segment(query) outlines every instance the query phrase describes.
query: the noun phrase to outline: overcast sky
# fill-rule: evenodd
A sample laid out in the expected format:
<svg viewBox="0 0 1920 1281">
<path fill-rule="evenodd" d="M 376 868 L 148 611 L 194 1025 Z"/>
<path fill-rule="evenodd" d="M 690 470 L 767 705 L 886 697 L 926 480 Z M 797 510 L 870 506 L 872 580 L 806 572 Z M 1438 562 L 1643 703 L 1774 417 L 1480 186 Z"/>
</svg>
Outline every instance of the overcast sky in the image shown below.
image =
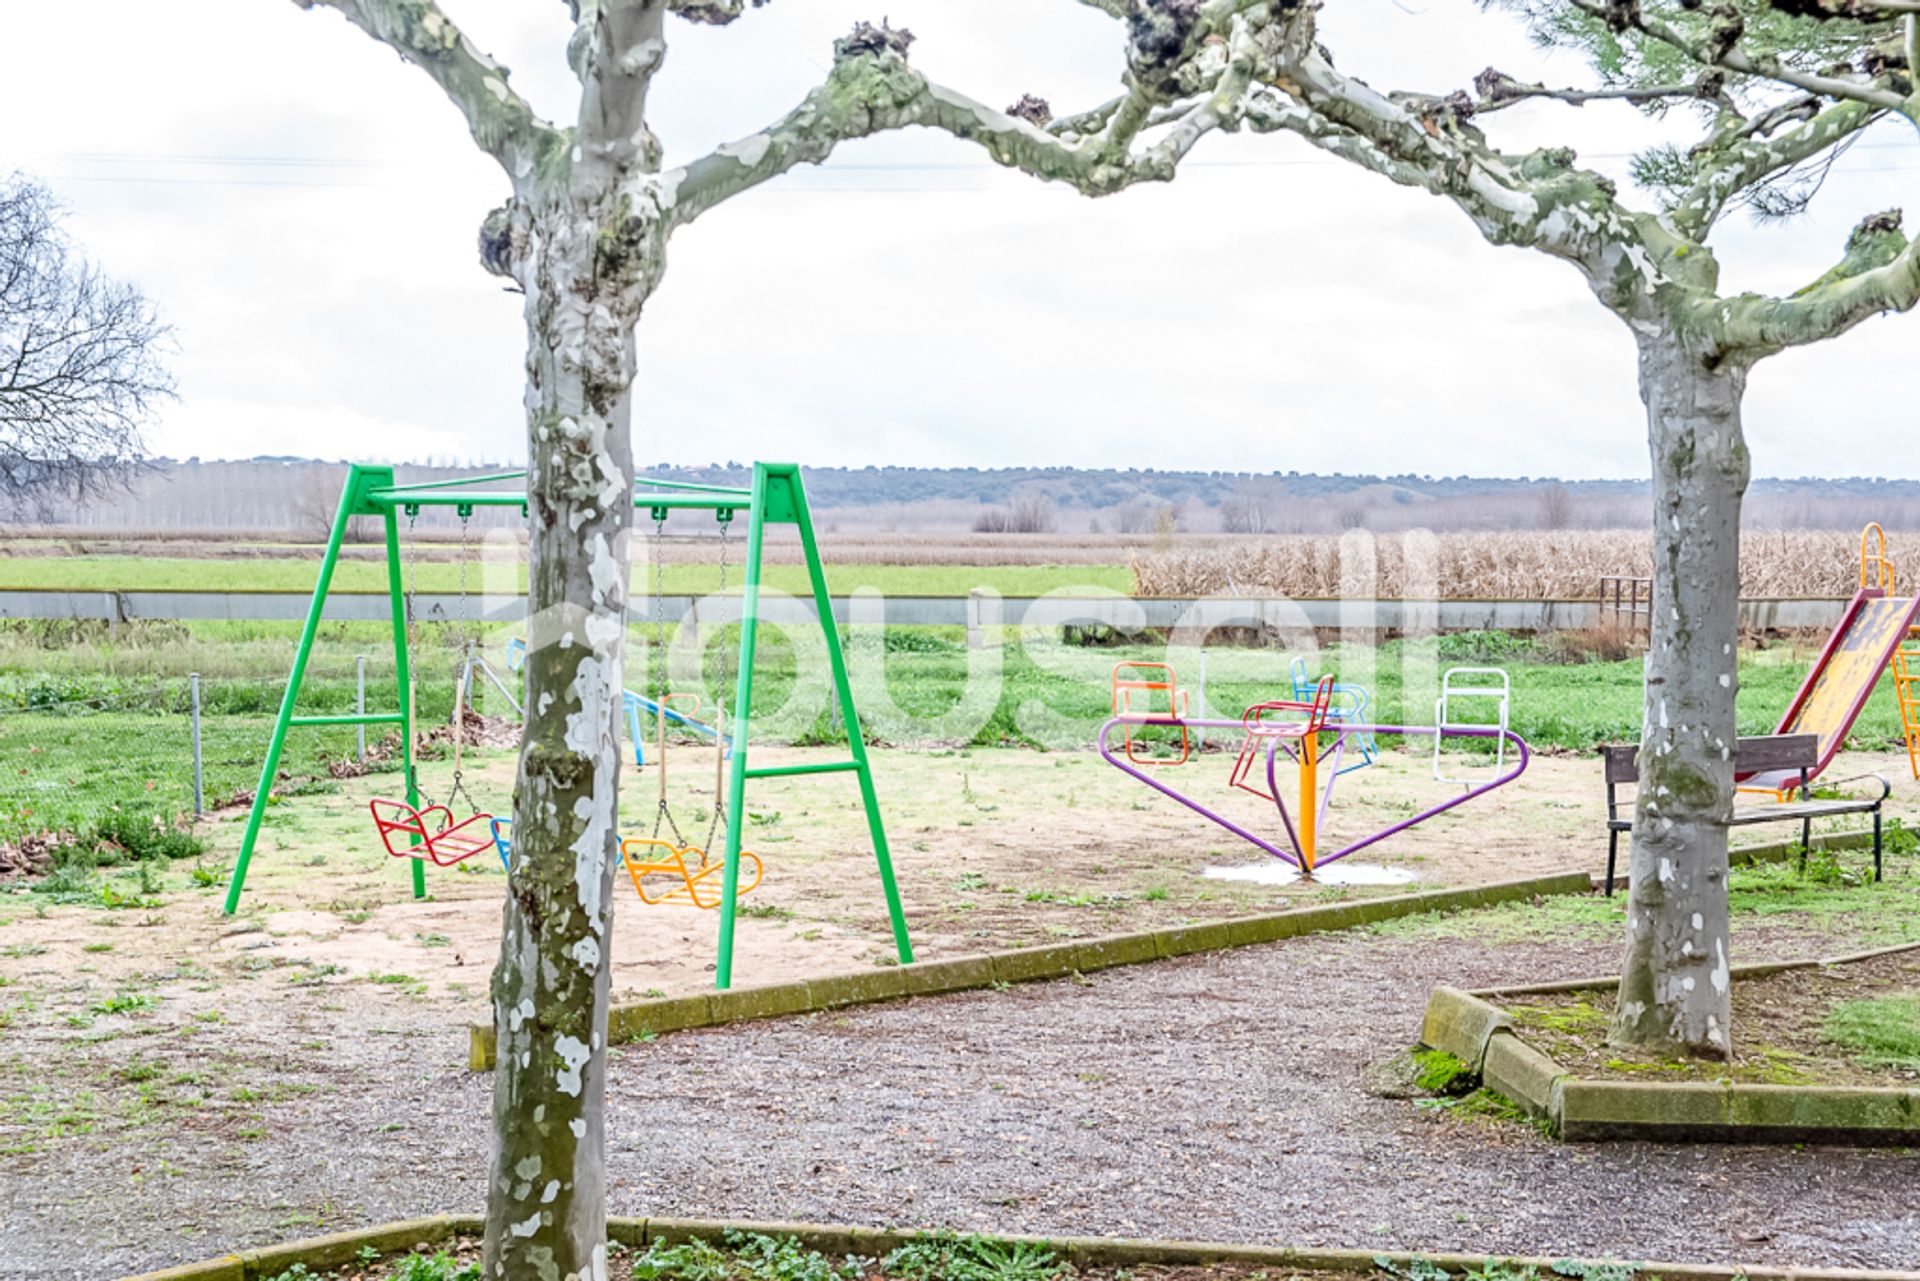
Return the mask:
<svg viewBox="0 0 1920 1281">
<path fill-rule="evenodd" d="M 819 464 L 1052 465 L 1504 475 L 1639 476 L 1647 469 L 1631 341 L 1567 268 L 1525 251 L 1488 248 L 1455 207 L 1324 158 L 1290 139 L 1222 135 L 1201 146 L 1175 183 L 1096 201 L 996 170 L 964 144 L 917 131 L 842 147 L 832 160 L 729 203 L 674 239 L 666 282 L 641 322 L 635 453 L 643 462 L 775 458 Z M 329 12 L 302 12 L 289 0 L 90 0 L 79 45 L 71 6 L 8 4 L 0 23 L 0 165 L 42 175 L 70 211 L 69 229 L 105 269 L 140 282 L 178 330 L 181 401 L 167 412 L 154 444 L 170 455 L 523 458 L 521 310 L 473 260 L 476 224 L 506 191 L 431 82 Z M 773 121 L 823 77 L 833 37 L 880 10 L 918 34 L 913 61 L 936 78 L 997 106 L 1033 90 L 1065 113 L 1112 96 L 1122 62 L 1117 23 L 1067 0 L 782 0 L 723 30 L 672 24 L 670 58 L 655 95 L 654 122 L 673 165 Z M 1920 456 L 1912 376 L 1920 316 L 1879 318 L 1833 344 L 1768 360 L 1752 379 L 1747 419 L 1758 475 L 1915 475 Z M 1386 87 L 1449 91 L 1485 66 L 1570 84 L 1588 78 L 1577 59 L 1535 51 L 1515 24 L 1462 0 L 1340 0 L 1321 27 L 1344 69 Z M 1762 228 L 1735 217 L 1715 237 L 1726 287 L 1789 290 L 1824 272 L 1861 214 L 1905 202 L 1920 219 L 1920 137 L 1883 125 L 1843 159 L 1811 216 Z M 549 118 L 570 118 L 575 88 L 563 64 L 566 12 L 559 0 L 441 0 Z M 1612 173 L 1661 129 L 1625 107 L 1531 104 L 1489 122 L 1504 146 L 1568 143 Z"/>
</svg>

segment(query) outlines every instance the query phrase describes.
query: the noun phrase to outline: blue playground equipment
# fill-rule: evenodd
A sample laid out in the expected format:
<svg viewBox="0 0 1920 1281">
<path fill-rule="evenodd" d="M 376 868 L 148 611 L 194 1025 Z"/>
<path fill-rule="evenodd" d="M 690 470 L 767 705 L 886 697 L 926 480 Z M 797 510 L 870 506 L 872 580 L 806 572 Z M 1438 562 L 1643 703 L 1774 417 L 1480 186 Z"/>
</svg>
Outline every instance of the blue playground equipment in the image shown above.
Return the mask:
<svg viewBox="0 0 1920 1281">
<path fill-rule="evenodd" d="M 1331 723 L 1370 724 L 1367 713 L 1371 700 L 1369 691 L 1362 685 L 1336 682 L 1332 686 L 1332 697 L 1327 709 L 1326 720 Z M 1319 681 L 1308 673 L 1307 658 L 1297 655 L 1291 660 L 1290 673 L 1295 701 L 1311 702 Z M 1337 769 L 1336 776 L 1364 768 L 1376 761 L 1377 743 L 1371 732 L 1356 736 L 1351 745 L 1358 753 L 1358 759 Z"/>
<path fill-rule="evenodd" d="M 629 690 L 623 690 L 623 705 L 636 766 L 645 766 L 644 736 L 641 726 L 642 715 L 652 718 L 664 715 L 666 720 L 712 740 L 717 734 L 713 726 L 697 719 L 698 696 L 690 694 L 669 694 L 660 702 Z M 525 665 L 526 642 L 514 637 L 507 642 L 507 663 L 510 671 L 517 672 Z M 684 712 L 671 705 L 674 699 L 694 699 L 693 711 Z M 733 742 L 730 733 L 726 741 L 724 756 L 731 757 Z"/>
</svg>

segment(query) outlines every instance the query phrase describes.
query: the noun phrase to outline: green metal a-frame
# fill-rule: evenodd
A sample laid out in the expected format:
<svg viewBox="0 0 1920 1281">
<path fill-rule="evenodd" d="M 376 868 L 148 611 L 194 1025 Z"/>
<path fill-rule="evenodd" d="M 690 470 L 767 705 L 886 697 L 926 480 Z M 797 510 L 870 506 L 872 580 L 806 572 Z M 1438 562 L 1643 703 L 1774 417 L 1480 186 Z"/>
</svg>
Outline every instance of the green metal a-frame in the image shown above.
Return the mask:
<svg viewBox="0 0 1920 1281">
<path fill-rule="evenodd" d="M 727 787 L 727 826 L 716 977 L 717 989 L 730 987 L 746 782 L 753 779 L 846 772 L 857 777 L 900 963 L 911 964 L 913 957 L 866 747 L 861 731 L 798 465 L 787 463 L 755 463 L 750 489 L 637 479 L 633 504 L 662 522 L 678 511 L 710 510 L 721 523 L 747 513 L 748 531 L 740 638 Z M 236 910 L 289 730 L 296 727 L 367 724 L 399 727 L 407 804 L 418 807 L 420 798 L 413 753 L 412 685 L 398 521 L 429 506 L 452 507 L 463 517 L 482 507 L 526 507 L 525 493 L 475 490 L 466 487 L 525 478 L 523 471 L 404 486 L 396 484 L 391 466 L 353 465 L 342 493 L 228 888 L 224 909 L 228 915 Z M 751 715 L 765 530 L 770 523 L 797 526 L 850 752 L 847 760 L 755 768 L 748 765 L 747 741 Z M 397 711 L 347 715 L 297 715 L 295 710 L 349 521 L 358 515 L 378 519 L 383 526 L 395 661 Z M 415 898 L 427 895 L 423 860 L 413 859 L 412 880 Z"/>
</svg>

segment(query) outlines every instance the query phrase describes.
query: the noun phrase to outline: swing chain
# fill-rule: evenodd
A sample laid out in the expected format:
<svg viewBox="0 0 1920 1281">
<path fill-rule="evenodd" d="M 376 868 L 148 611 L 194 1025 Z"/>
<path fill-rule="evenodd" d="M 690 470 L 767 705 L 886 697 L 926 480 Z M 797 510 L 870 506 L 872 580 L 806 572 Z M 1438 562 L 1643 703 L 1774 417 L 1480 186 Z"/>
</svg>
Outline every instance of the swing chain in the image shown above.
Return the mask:
<svg viewBox="0 0 1920 1281">
<path fill-rule="evenodd" d="M 715 513 L 720 526 L 719 591 L 724 594 L 728 587 L 728 578 L 731 524 L 733 513 L 731 509 L 722 508 Z M 718 710 L 715 717 L 716 750 L 720 750 L 720 739 L 727 733 L 726 716 L 729 690 L 726 678 L 726 656 L 728 648 L 723 642 L 721 662 L 721 679 L 715 703 Z M 722 822 L 727 817 L 725 792 L 717 783 L 714 808 L 704 848 L 711 852 L 714 848 L 714 840 Z"/>
<path fill-rule="evenodd" d="M 650 663 L 658 663 L 658 674 L 649 682 L 656 698 L 656 717 L 663 717 L 667 691 L 666 648 L 664 610 L 665 581 L 664 562 L 664 529 L 666 513 L 664 508 L 656 508 L 652 513 L 654 517 L 653 562 L 653 591 L 651 605 L 653 632 L 653 652 L 649 656 Z M 687 843 L 667 802 L 663 785 L 658 802 L 650 839 L 658 840 L 663 823 L 672 833 L 675 845 L 684 847 Z M 657 753 L 656 767 L 664 773 L 666 766 L 663 746 Z"/>
<path fill-rule="evenodd" d="M 468 592 L 468 557 L 471 508 L 459 508 L 460 524 L 458 584 L 459 590 L 458 630 L 455 637 L 459 642 L 460 660 L 456 670 L 454 741 L 454 769 L 448 800 L 450 806 L 456 800 L 464 801 L 466 808 L 476 813 L 482 810 L 464 786 L 461 748 L 464 743 L 466 711 L 466 690 L 470 676 L 471 648 L 471 603 Z"/>
<path fill-rule="evenodd" d="M 666 646 L 664 623 L 664 599 L 666 583 L 664 569 L 664 514 L 656 512 L 653 545 L 654 563 L 652 613 L 654 648 L 649 662 L 659 664 L 658 672 L 651 683 L 657 698 L 663 698 L 667 691 Z"/>
<path fill-rule="evenodd" d="M 403 625 L 408 655 L 419 654 L 420 629 L 416 606 L 418 550 L 415 535 L 421 507 L 411 504 L 403 508 L 407 519 L 407 536 L 402 558 Z M 423 802 L 432 800 L 419 786 L 415 743 L 407 743 L 403 755 L 408 784 Z M 416 732 L 414 697 L 417 680 L 409 669 L 407 691 L 407 731 L 410 736 Z"/>
</svg>

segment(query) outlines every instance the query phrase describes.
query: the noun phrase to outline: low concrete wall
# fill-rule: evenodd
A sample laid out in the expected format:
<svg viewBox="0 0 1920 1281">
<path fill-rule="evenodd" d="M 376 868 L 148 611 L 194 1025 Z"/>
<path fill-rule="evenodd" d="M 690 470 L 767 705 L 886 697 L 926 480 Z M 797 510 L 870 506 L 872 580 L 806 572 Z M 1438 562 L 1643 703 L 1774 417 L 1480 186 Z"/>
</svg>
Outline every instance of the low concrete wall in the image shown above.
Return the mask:
<svg viewBox="0 0 1920 1281">
<path fill-rule="evenodd" d="M 1678 1281 L 1920 1281 L 1920 1271 L 1831 1269 L 1740 1264 L 1702 1264 L 1569 1259 L 1562 1257 L 1393 1252 L 1361 1249 L 1307 1248 L 1179 1240 L 1020 1235 L 998 1239 L 1046 1247 L 1078 1268 L 1187 1267 L 1230 1266 L 1244 1269 L 1367 1275 L 1380 1272 L 1384 1264 L 1402 1272 L 1421 1263 L 1460 1277 L 1492 1264 L 1533 1269 L 1543 1276 L 1578 1276 L 1610 1264 L 1638 1276 Z M 480 1236 L 485 1224 L 479 1215 L 466 1215 L 417 1220 L 308 1240 L 122 1279 L 126 1281 L 264 1281 L 298 1261 L 314 1269 L 353 1263 L 363 1245 L 383 1252 L 444 1245 L 457 1236 Z M 609 1217 L 608 1239 L 633 1247 L 698 1239 L 721 1241 L 729 1231 L 793 1238 L 805 1247 L 831 1256 L 853 1254 L 874 1259 L 926 1235 L 919 1230 L 804 1223 Z"/>
<path fill-rule="evenodd" d="M 1050 627 L 1097 624 L 1124 629 L 1206 629 L 1255 627 L 1280 632 L 1448 632 L 1494 630 L 1536 633 L 1594 628 L 1604 620 L 1602 607 L 1593 600 L 1352 600 L 1270 597 L 1141 598 L 1116 593 L 1004 598 L 982 589 L 969 596 L 834 597 L 830 605 L 837 621 L 968 627 L 970 635 L 998 625 Z M 0 618 L 97 619 L 116 623 L 140 620 L 303 620 L 311 597 L 307 593 L 252 591 L 63 590 L 36 588 L 0 588 Z M 1841 618 L 1846 600 L 1812 599 L 1746 599 L 1740 605 L 1742 627 L 1762 632 L 1831 629 Z M 523 619 L 526 599 L 520 593 L 486 592 L 478 583 L 467 601 L 452 593 L 417 593 L 415 616 L 427 621 L 472 617 L 487 623 Z M 698 625 L 734 623 L 740 616 L 740 598 L 662 595 L 658 606 L 665 617 Z M 324 617 L 343 621 L 387 620 L 390 606 L 385 592 L 330 592 Z M 762 598 L 761 618 L 778 625 L 812 624 L 816 617 L 811 601 L 771 591 Z M 652 617 L 651 599 L 636 596 L 629 609 L 635 622 Z"/>
<path fill-rule="evenodd" d="M 754 1019 L 792 1015 L 916 996 L 1051 979 L 1212 950 L 1271 942 L 1304 934 L 1339 930 L 1403 916 L 1466 909 L 1548 895 L 1590 892 L 1594 883 L 1588 874 L 1577 872 L 1311 906 L 1273 913 L 1137 933 L 1113 935 L 1055 945 L 957 957 L 779 984 L 616 1005 L 609 1011 L 608 1034 L 611 1042 Z M 470 1025 L 469 1067 L 475 1071 L 491 1070 L 495 1054 L 495 1030 L 490 1023 Z"/>
<path fill-rule="evenodd" d="M 1920 1143 L 1920 1089 L 1891 1087 L 1785 1086 L 1725 1083 L 1582 1079 L 1527 1043 L 1497 1001 L 1517 997 L 1617 987 L 1618 975 L 1470 992 L 1442 985 L 1433 991 L 1423 1020 L 1422 1043 L 1467 1063 L 1486 1086 L 1547 1123 L 1564 1141 L 1647 1140 L 1764 1143 L 1836 1143 L 1904 1147 Z M 1907 943 L 1838 957 L 1736 966 L 1730 971 L 1737 982 L 1793 970 L 1847 964 L 1920 949 L 1920 943 Z"/>
</svg>

